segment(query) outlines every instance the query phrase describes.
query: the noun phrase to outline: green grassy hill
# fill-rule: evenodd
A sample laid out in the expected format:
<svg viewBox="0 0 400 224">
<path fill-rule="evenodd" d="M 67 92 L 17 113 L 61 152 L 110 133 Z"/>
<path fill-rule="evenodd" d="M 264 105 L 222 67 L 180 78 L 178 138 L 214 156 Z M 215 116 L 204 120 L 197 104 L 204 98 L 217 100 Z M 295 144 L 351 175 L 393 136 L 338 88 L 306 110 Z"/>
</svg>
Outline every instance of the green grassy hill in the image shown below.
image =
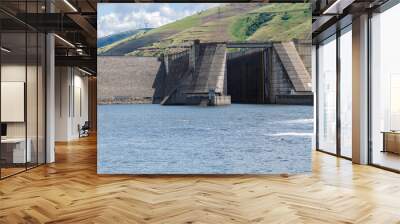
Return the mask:
<svg viewBox="0 0 400 224">
<path fill-rule="evenodd" d="M 151 29 L 146 28 L 144 29 L 139 29 L 131 31 L 131 34 L 129 35 L 123 35 L 115 34 L 113 35 L 118 37 L 116 38 L 109 39 L 107 40 L 103 40 L 103 44 L 101 45 L 98 44 L 98 46 L 97 50 L 98 54 L 102 54 L 112 49 L 113 49 L 121 44 L 126 43 L 132 40 L 134 40 L 143 35 Z"/>
<path fill-rule="evenodd" d="M 132 36 L 142 31 L 151 30 L 149 29 L 134 29 L 136 30 L 131 30 L 106 36 L 97 39 L 97 47 L 100 48 L 104 47 L 111 44 L 124 39 L 128 37 Z"/>
<path fill-rule="evenodd" d="M 176 45 L 189 40 L 200 39 L 201 42 L 230 41 L 287 41 L 293 39 L 307 39 L 311 38 L 311 12 L 309 3 L 282 3 L 274 4 L 252 3 L 250 4 L 226 4 L 186 17 L 182 19 L 148 31 L 141 32 L 99 49 L 99 54 L 108 55 L 151 55 L 161 53 L 168 45 Z M 141 50 L 146 47 L 149 50 Z"/>
</svg>

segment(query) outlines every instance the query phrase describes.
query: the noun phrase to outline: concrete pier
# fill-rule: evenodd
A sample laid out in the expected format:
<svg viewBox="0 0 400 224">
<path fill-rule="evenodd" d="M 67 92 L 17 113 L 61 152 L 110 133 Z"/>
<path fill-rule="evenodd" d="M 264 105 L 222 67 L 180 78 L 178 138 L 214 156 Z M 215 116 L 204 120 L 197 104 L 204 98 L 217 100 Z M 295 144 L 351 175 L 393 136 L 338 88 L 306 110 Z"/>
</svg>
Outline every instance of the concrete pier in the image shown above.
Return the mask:
<svg viewBox="0 0 400 224">
<path fill-rule="evenodd" d="M 229 96 L 215 96 L 211 98 L 209 102 L 209 106 L 217 106 L 230 105 L 231 103 L 231 97 Z"/>
</svg>

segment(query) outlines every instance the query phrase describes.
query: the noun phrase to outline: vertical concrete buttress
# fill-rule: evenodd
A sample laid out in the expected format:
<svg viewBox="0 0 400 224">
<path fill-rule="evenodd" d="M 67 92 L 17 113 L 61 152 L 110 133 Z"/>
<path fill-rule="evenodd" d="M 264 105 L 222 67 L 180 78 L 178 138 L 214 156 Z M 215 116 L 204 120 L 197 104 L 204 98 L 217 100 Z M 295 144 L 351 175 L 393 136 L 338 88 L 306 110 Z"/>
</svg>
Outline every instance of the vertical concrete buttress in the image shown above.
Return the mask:
<svg viewBox="0 0 400 224">
<path fill-rule="evenodd" d="M 195 72 L 196 68 L 196 59 L 198 58 L 200 42 L 199 40 L 194 40 L 193 44 L 190 50 L 189 59 L 189 64 L 190 62 L 189 69 L 193 72 Z"/>
</svg>

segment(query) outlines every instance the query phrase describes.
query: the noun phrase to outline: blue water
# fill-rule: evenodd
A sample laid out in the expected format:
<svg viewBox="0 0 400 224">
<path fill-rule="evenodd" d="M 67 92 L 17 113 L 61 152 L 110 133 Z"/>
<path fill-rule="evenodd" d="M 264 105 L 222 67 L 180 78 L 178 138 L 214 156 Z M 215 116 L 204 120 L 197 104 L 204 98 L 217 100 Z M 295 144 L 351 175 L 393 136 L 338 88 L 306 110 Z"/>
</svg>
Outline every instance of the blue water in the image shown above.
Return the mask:
<svg viewBox="0 0 400 224">
<path fill-rule="evenodd" d="M 149 104 L 135 105 L 98 105 L 99 126 L 98 135 L 98 173 L 105 174 L 260 174 L 283 173 L 302 173 L 311 171 L 311 136 L 313 129 L 313 110 L 312 106 L 254 105 L 236 104 L 224 107 L 174 106 L 164 106 Z"/>
</svg>

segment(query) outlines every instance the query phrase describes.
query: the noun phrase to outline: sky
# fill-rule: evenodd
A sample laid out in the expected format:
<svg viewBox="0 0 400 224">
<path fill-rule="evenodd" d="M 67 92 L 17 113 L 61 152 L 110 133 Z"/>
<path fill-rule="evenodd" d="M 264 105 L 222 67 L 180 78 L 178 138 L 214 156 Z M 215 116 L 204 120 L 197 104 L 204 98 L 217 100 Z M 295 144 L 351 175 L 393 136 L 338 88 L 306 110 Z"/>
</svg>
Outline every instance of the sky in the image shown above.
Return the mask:
<svg viewBox="0 0 400 224">
<path fill-rule="evenodd" d="M 206 9 L 218 6 L 220 3 L 98 3 L 98 10 L 97 23 L 98 27 L 98 37 L 102 37 L 113 34 L 129 30 L 132 30 L 140 28 L 155 28 L 164 25 Z"/>
</svg>

